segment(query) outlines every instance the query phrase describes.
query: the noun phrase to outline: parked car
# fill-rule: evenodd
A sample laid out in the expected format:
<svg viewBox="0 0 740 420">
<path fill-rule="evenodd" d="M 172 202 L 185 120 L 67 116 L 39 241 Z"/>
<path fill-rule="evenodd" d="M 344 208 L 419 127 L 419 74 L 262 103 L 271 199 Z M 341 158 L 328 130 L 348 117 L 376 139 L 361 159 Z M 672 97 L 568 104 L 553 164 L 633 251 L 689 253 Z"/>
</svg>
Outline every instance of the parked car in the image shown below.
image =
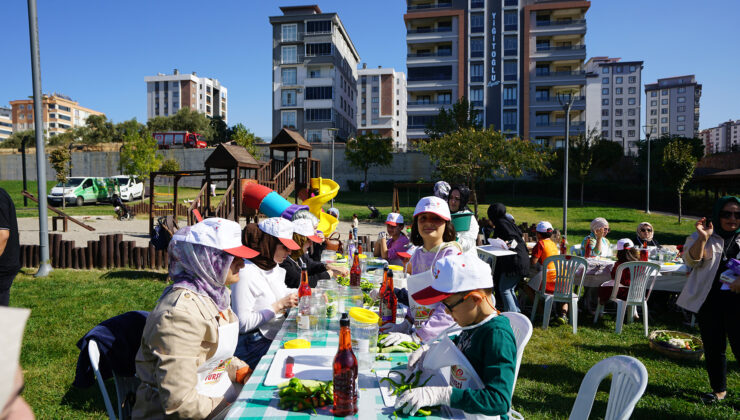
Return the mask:
<svg viewBox="0 0 740 420">
<path fill-rule="evenodd" d="M 137 176 L 123 175 L 119 175 L 113 177 L 117 184 L 119 189 L 120 197 L 123 201 L 130 201 L 134 199 L 138 199 L 143 198 L 144 189 L 144 185 Z"/>
<path fill-rule="evenodd" d="M 110 178 L 94 177 L 69 177 L 66 183 L 59 183 L 51 189 L 50 194 L 47 195 L 47 200 L 53 205 L 58 206 L 62 204 L 62 198 L 69 204 L 73 204 L 77 206 L 81 206 L 86 203 L 93 203 L 109 201 L 113 195 L 117 193 L 118 187 L 114 179 Z"/>
</svg>

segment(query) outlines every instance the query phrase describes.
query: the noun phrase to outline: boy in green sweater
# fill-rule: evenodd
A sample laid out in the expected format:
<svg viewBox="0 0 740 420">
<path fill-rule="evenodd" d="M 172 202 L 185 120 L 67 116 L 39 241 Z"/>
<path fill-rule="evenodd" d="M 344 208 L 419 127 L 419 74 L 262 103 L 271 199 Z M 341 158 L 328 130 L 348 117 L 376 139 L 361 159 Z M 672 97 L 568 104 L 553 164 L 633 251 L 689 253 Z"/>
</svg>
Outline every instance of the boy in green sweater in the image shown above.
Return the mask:
<svg viewBox="0 0 740 420">
<path fill-rule="evenodd" d="M 453 339 L 454 343 L 468 360 L 484 385 L 483 389 L 470 389 L 470 384 L 466 384 L 471 376 L 471 372 L 465 372 L 465 366 L 452 365 L 450 375 L 450 387 L 429 386 L 408 390 L 397 399 L 396 408 L 412 416 L 419 408 L 440 405 L 446 405 L 473 414 L 480 414 L 508 419 L 507 414 L 511 406 L 512 390 L 515 377 L 516 356 L 517 352 L 515 338 L 508 318 L 499 315 L 492 303 L 491 293 L 493 284 L 490 267 L 471 252 L 444 257 L 437 261 L 432 271 L 434 278 L 430 286 L 414 294 L 412 298 L 423 305 L 430 305 L 440 301 L 445 305 L 445 309 L 464 331 Z M 409 369 L 422 369 L 424 356 L 429 347 L 425 345 L 409 356 Z"/>
</svg>

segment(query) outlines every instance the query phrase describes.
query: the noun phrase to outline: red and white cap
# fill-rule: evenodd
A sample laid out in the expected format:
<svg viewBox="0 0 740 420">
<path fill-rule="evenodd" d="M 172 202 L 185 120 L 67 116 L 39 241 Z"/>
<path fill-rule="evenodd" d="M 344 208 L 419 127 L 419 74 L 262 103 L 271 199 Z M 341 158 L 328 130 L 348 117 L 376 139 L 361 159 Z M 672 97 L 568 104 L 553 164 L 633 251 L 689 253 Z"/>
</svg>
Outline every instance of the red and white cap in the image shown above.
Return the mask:
<svg viewBox="0 0 740 420">
<path fill-rule="evenodd" d="M 448 222 L 451 218 L 448 203 L 441 198 L 434 196 L 428 196 L 421 199 L 416 205 L 413 216 L 423 213 L 432 213 L 437 215 Z"/>
<path fill-rule="evenodd" d="M 630 249 L 634 247 L 634 243 L 628 238 L 624 238 L 617 241 L 617 250 L 625 250 Z"/>
<path fill-rule="evenodd" d="M 316 243 L 320 243 L 324 240 L 318 236 L 313 226 L 313 223 L 308 219 L 298 219 L 292 221 L 294 229 L 294 233 L 304 236 Z"/>
<path fill-rule="evenodd" d="M 404 224 L 404 220 L 402 214 L 392 212 L 388 214 L 387 219 L 385 223 L 392 226 L 402 225 Z"/>
<path fill-rule="evenodd" d="M 252 258 L 260 254 L 259 252 L 243 245 L 242 240 L 242 232 L 239 224 L 233 221 L 221 218 L 208 218 L 189 227 L 178 230 L 173 236 L 173 240 L 186 242 L 216 248 L 238 257 L 245 258 Z"/>
<path fill-rule="evenodd" d="M 291 250 L 297 250 L 301 247 L 292 239 L 294 231 L 294 227 L 293 222 L 290 221 L 281 217 L 273 217 L 264 220 L 258 223 L 258 226 L 261 231 L 279 239 L 281 243 Z"/>
<path fill-rule="evenodd" d="M 536 232 L 544 233 L 553 232 L 553 227 L 550 222 L 546 221 L 541 221 L 537 224 L 536 228 Z"/>
<path fill-rule="evenodd" d="M 421 305 L 430 305 L 441 301 L 455 293 L 489 288 L 493 287 L 493 283 L 490 265 L 485 263 L 475 253 L 460 253 L 444 257 L 436 262 L 432 270 L 433 279 L 431 285 L 413 294 L 413 299 Z"/>
</svg>

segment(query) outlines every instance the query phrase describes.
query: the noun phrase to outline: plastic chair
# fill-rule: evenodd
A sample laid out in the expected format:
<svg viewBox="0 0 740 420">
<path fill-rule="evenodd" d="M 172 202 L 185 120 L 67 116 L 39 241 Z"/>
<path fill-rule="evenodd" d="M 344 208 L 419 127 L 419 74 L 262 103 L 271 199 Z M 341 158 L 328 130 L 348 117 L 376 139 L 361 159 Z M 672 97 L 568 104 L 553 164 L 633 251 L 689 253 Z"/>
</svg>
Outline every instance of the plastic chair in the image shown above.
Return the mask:
<svg viewBox="0 0 740 420">
<path fill-rule="evenodd" d="M 582 381 L 569 418 L 571 420 L 588 420 L 599 384 L 604 378 L 611 374 L 612 378 L 608 402 L 604 420 L 628 420 L 634 408 L 643 394 L 648 383 L 648 373 L 644 365 L 638 360 L 632 357 L 622 355 L 618 355 L 600 361 L 589 370 Z"/>
<path fill-rule="evenodd" d="M 139 379 L 135 377 L 121 377 L 113 374 L 118 404 L 118 419 L 130 419 L 133 406 L 135 401 L 136 391 L 140 383 Z M 112 420 L 116 420 L 116 416 L 104 382 L 101 374 L 99 370 L 100 352 L 96 341 L 91 339 L 88 344 L 88 353 L 95 377 L 103 397 L 108 417 Z"/>
<path fill-rule="evenodd" d="M 554 264 L 556 276 L 555 281 L 554 293 L 550 294 L 546 292 L 546 279 L 544 276 L 539 289 L 536 293 L 530 317 L 531 322 L 535 319 L 538 303 L 540 297 L 544 299 L 543 323 L 542 324 L 543 330 L 548 327 L 553 302 L 562 302 L 570 304 L 571 322 L 574 334 L 577 333 L 578 294 L 574 292 L 576 284 L 580 288 L 582 285 L 588 265 L 587 260 L 581 257 L 566 255 L 555 255 L 545 259 L 542 264 L 543 270 L 546 270 L 550 263 Z M 579 268 L 582 268 L 579 275 Z"/>
<path fill-rule="evenodd" d="M 532 336 L 533 328 L 532 324 L 526 316 L 520 313 L 510 312 L 502 312 L 501 315 L 506 317 L 509 319 L 516 341 L 517 356 L 514 381 L 512 388 L 512 397 L 514 392 L 522 358 L 524 349 Z M 511 418 L 520 420 L 524 418 L 520 413 L 510 408 L 508 415 Z"/>
<path fill-rule="evenodd" d="M 617 297 L 618 291 L 620 287 L 620 283 L 616 280 L 609 300 L 617 303 L 617 315 L 615 332 L 620 335 L 624 321 L 626 309 L 631 306 L 630 316 L 627 320 L 628 323 L 632 321 L 632 317 L 636 312 L 638 305 L 642 307 L 644 331 L 646 338 L 648 335 L 648 307 L 647 302 L 655 282 L 655 280 L 660 271 L 660 267 L 658 264 L 641 261 L 635 262 L 627 262 L 619 265 L 615 274 L 616 279 L 621 279 L 623 270 L 629 270 L 630 278 L 630 284 L 628 294 L 626 300 L 622 300 Z M 596 323 L 599 317 L 603 312 L 604 306 L 599 303 L 594 317 L 594 323 Z"/>
</svg>

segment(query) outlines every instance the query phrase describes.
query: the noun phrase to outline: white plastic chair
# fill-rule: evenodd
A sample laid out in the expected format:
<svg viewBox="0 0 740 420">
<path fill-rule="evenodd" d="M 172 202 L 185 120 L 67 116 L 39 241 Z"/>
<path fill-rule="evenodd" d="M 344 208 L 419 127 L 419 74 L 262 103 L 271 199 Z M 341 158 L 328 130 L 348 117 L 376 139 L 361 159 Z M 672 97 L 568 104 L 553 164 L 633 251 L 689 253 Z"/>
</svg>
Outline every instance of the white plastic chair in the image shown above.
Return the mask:
<svg viewBox="0 0 740 420">
<path fill-rule="evenodd" d="M 647 302 L 655 282 L 656 278 L 660 271 L 660 267 L 658 264 L 641 261 L 635 262 L 627 262 L 619 265 L 615 274 L 614 286 L 609 300 L 617 303 L 616 325 L 615 332 L 620 335 L 621 333 L 627 307 L 632 307 L 627 322 L 631 322 L 634 314 L 636 314 L 638 304 L 642 307 L 644 331 L 646 338 L 648 335 L 648 306 Z M 625 301 L 617 297 L 620 284 L 618 280 L 622 278 L 622 272 L 629 269 L 630 279 L 630 283 L 628 295 Z M 596 323 L 599 317 L 603 312 L 604 306 L 599 303 L 594 317 L 594 323 Z"/>
<path fill-rule="evenodd" d="M 121 377 L 113 374 L 118 404 L 118 419 L 130 419 L 137 388 L 141 382 L 137 377 Z M 101 374 L 99 370 L 100 352 L 96 341 L 91 339 L 88 343 L 88 353 L 93 371 L 100 390 L 103 396 L 104 402 L 108 416 L 111 420 L 116 420 L 116 416 L 104 382 Z"/>
<path fill-rule="evenodd" d="M 598 387 L 602 380 L 608 375 L 612 375 L 609 397 L 604 420 L 628 420 L 636 404 L 643 394 L 648 383 L 648 373 L 644 365 L 638 360 L 632 357 L 622 355 L 618 355 L 600 361 L 589 370 L 582 381 L 570 415 L 569 420 L 588 420 Z"/>
<path fill-rule="evenodd" d="M 576 284 L 581 288 L 588 265 L 587 260 L 581 257 L 566 255 L 555 255 L 547 258 L 542 262 L 543 272 L 546 270 L 550 263 L 553 263 L 555 268 L 555 282 L 554 293 L 550 294 L 546 292 L 546 278 L 543 274 L 543 281 L 540 284 L 540 288 L 536 292 L 531 314 L 529 320 L 534 321 L 540 297 L 544 299 L 543 323 L 542 324 L 543 330 L 548 327 L 553 302 L 562 302 L 570 304 L 570 316 L 573 332 L 577 334 L 578 294 L 574 292 Z M 580 274 L 577 273 L 581 267 Z"/>
<path fill-rule="evenodd" d="M 520 313 L 510 312 L 502 312 L 501 315 L 506 317 L 509 319 L 516 341 L 517 356 L 514 381 L 512 387 L 512 398 L 514 393 L 524 349 L 532 336 L 533 328 L 532 324 L 526 316 Z M 513 418 L 518 420 L 522 420 L 523 416 L 518 412 L 511 408 L 508 414 L 509 418 Z"/>
</svg>

